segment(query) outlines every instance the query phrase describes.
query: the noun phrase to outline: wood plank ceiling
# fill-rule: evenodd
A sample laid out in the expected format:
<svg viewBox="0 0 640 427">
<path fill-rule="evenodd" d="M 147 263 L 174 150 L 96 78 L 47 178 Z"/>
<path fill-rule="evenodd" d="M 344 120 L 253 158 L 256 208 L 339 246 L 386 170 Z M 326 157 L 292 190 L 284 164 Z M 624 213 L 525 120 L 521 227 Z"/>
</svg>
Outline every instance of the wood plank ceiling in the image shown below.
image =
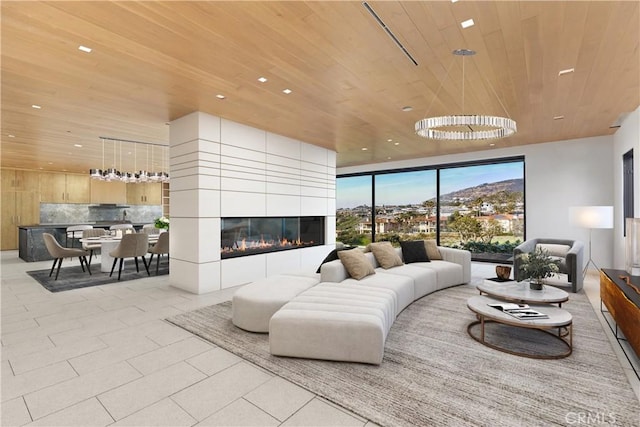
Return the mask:
<svg viewBox="0 0 640 427">
<path fill-rule="evenodd" d="M 2 1 L 1 6 L 2 167 L 85 172 L 91 167 L 112 166 L 124 170 L 161 168 L 163 150 L 149 153 L 143 145 L 105 143 L 105 156 L 99 136 L 168 144 L 168 122 L 198 110 L 338 151 L 338 167 L 488 149 L 491 142 L 460 142 L 428 141 L 414 134 L 414 122 L 426 116 L 469 113 L 509 116 L 518 122 L 518 134 L 495 142 L 495 148 L 610 134 L 618 118 L 640 106 L 639 1 L 456 1 L 372 1 L 368 3 L 416 61 L 416 66 L 390 38 L 361 2 L 165 2 L 103 1 L 53 2 Z M 462 58 L 450 53 L 459 47 L 477 50 L 477 55 L 465 59 L 465 84 L 462 90 Z M 460 22 L 472 18 L 476 25 L 463 30 Z M 94 49 L 89 54 L 78 50 L 80 44 Z M 576 71 L 559 77 L 558 71 L 571 68 Z"/>
</svg>

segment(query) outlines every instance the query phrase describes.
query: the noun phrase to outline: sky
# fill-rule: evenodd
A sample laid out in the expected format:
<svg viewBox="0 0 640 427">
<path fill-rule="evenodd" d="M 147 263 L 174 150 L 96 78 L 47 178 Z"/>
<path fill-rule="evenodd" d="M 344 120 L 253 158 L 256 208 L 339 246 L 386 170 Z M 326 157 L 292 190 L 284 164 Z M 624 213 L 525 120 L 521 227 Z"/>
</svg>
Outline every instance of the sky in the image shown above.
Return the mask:
<svg viewBox="0 0 640 427">
<path fill-rule="evenodd" d="M 423 202 L 436 196 L 436 170 L 426 170 L 424 171 L 406 172 L 380 175 L 376 175 L 376 205 L 403 205 Z M 485 183 L 497 182 L 510 179 L 523 178 L 524 171 L 523 162 L 504 163 L 441 169 L 441 194 L 445 194 L 465 188 L 476 186 Z M 359 177 L 338 178 L 337 183 L 337 208 L 351 208 L 361 205 L 371 206 L 371 176 L 357 176 Z"/>
</svg>

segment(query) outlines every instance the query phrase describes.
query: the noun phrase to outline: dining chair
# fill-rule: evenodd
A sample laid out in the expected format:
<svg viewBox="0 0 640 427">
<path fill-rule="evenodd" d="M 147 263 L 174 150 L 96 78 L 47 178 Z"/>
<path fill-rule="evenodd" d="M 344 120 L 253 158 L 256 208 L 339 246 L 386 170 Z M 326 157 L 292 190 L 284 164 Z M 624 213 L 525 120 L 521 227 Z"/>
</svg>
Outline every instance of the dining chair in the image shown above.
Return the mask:
<svg viewBox="0 0 640 427">
<path fill-rule="evenodd" d="M 86 256 L 88 252 L 82 249 L 76 248 L 66 248 L 61 246 L 52 234 L 48 233 L 43 233 L 43 237 L 47 250 L 54 259 L 54 261 L 49 276 L 50 278 L 57 264 L 56 276 L 54 280 L 57 280 L 62 262 L 63 258 L 68 257 L 78 257 L 84 273 L 86 264 L 90 276 L 91 274 L 90 265 L 87 263 Z"/>
<path fill-rule="evenodd" d="M 91 229 L 83 230 L 82 239 L 85 239 L 91 237 L 100 237 L 106 235 L 106 230 L 102 228 L 93 228 Z M 83 242 L 82 247 L 85 251 L 89 251 L 89 265 L 91 264 L 92 258 L 94 254 L 94 250 L 101 248 L 101 242 Z"/>
<path fill-rule="evenodd" d="M 112 276 L 117 261 L 119 260 L 118 280 L 120 280 L 124 258 L 134 258 L 137 272 L 139 272 L 138 257 L 141 257 L 148 275 L 150 275 L 147 263 L 145 257 L 149 247 L 148 240 L 148 234 L 144 233 L 133 233 L 129 234 L 124 234 L 118 246 L 108 254 L 115 259 L 114 260 L 111 270 L 110 277 Z"/>
<path fill-rule="evenodd" d="M 93 225 L 74 225 L 66 228 L 65 246 L 68 247 L 68 240 L 71 239 L 71 247 L 74 247 L 74 243 L 75 239 L 80 239 L 84 230 L 93 229 Z"/>
<path fill-rule="evenodd" d="M 148 234 L 158 234 L 160 233 L 160 229 L 156 228 L 154 223 L 151 224 L 144 224 L 142 228 L 142 231 Z"/>
<path fill-rule="evenodd" d="M 159 263 L 161 255 L 165 254 L 169 255 L 169 232 L 164 232 L 159 234 L 158 240 L 156 244 L 150 248 L 148 252 L 152 254 L 149 261 L 150 266 L 154 255 L 157 255 L 156 262 L 156 275 L 158 275 L 159 269 Z"/>
</svg>

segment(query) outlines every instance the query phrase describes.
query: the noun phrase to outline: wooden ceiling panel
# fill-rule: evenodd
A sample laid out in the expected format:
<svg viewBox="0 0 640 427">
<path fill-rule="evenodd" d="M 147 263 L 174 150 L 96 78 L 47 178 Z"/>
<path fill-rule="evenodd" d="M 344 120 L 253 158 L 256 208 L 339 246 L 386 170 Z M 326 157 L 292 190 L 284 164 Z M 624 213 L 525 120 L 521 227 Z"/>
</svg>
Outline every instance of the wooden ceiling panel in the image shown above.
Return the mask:
<svg viewBox="0 0 640 427">
<path fill-rule="evenodd" d="M 542 1 L 476 2 L 414 1 L 372 1 L 368 3 L 419 64 L 414 65 L 360 2 L 299 1 L 195 2 L 123 2 L 83 1 L 75 2 L 1 2 L 2 70 L 1 166 L 82 172 L 103 162 L 101 136 L 168 144 L 168 122 L 194 111 L 201 111 L 336 150 L 338 167 L 490 148 L 488 141 L 451 143 L 425 140 L 414 134 L 414 123 L 425 116 L 476 111 L 483 114 L 509 115 L 519 123 L 517 135 L 493 142 L 500 147 L 609 134 L 614 120 L 640 105 L 638 2 Z M 476 49 L 478 55 L 465 59 L 465 88 L 463 93 L 461 59 L 450 52 L 458 48 Z M 559 69 L 575 67 L 575 73 L 558 78 Z M 460 21 L 474 18 L 474 27 L 461 29 Z M 94 49 L 89 55 L 76 50 L 81 43 Z M 264 84 L 256 80 L 262 75 L 270 79 Z M 294 91 L 288 96 L 281 92 L 285 87 Z M 32 103 L 44 106 L 40 111 L 31 108 Z M 565 115 L 565 120 L 553 121 L 555 115 Z M 215 94 L 225 94 L 226 100 L 218 100 Z"/>
</svg>

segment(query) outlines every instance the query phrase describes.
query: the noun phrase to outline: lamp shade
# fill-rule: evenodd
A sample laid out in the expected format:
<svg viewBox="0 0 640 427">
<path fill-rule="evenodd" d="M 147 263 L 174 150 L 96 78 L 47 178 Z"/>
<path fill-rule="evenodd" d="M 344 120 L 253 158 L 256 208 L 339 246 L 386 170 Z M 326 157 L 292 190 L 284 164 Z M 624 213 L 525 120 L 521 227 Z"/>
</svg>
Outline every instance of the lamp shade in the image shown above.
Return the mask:
<svg viewBox="0 0 640 427">
<path fill-rule="evenodd" d="M 613 206 L 580 206 L 578 207 L 571 207 L 569 212 L 570 214 L 570 221 L 572 225 L 585 228 L 596 229 L 609 229 L 613 228 Z"/>
</svg>

